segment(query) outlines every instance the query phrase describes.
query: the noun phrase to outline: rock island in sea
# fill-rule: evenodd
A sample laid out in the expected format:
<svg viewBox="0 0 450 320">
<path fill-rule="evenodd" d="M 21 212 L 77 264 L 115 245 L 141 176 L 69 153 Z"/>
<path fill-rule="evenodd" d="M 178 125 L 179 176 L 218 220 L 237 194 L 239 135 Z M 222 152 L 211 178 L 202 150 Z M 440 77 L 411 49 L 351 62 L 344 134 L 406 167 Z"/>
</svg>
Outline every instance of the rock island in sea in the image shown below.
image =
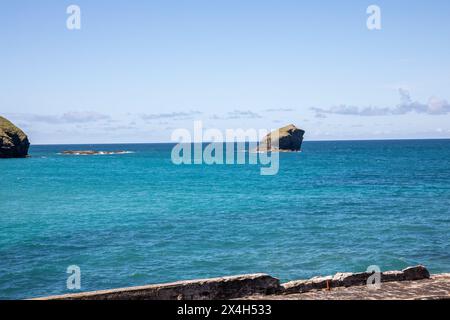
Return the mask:
<svg viewBox="0 0 450 320">
<path fill-rule="evenodd" d="M 305 131 L 296 127 L 295 125 L 291 124 L 274 131 L 265 136 L 258 146 L 257 151 L 264 152 L 270 151 L 279 152 L 296 152 L 301 151 L 301 148 Z"/>
</svg>

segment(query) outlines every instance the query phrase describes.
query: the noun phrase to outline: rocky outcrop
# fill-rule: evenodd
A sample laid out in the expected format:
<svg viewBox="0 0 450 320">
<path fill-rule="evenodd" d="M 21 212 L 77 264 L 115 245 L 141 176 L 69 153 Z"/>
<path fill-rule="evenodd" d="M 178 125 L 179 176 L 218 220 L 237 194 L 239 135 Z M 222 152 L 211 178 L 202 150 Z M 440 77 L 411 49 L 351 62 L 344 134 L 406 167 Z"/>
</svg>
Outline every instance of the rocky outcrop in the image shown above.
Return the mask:
<svg viewBox="0 0 450 320">
<path fill-rule="evenodd" d="M 282 284 L 282 292 L 285 294 L 298 293 L 302 293 L 317 289 L 329 289 L 339 287 L 345 287 L 366 285 L 369 278 L 373 273 L 364 272 L 360 273 L 338 273 L 334 276 L 322 277 L 318 277 L 307 280 L 292 281 L 284 284 Z M 401 271 L 388 271 L 380 274 L 380 278 L 381 282 L 412 281 L 426 279 L 430 278 L 430 273 L 424 266 L 418 265 L 420 266 L 409 267 Z"/>
<path fill-rule="evenodd" d="M 23 158 L 28 155 L 28 151 L 30 144 L 27 136 L 22 130 L 18 128 L 8 120 L 0 116 L 0 158 Z"/>
<path fill-rule="evenodd" d="M 260 143 L 257 151 L 300 151 L 302 146 L 303 138 L 305 131 L 298 128 L 295 125 L 292 124 L 276 130 L 267 135 Z"/>
</svg>

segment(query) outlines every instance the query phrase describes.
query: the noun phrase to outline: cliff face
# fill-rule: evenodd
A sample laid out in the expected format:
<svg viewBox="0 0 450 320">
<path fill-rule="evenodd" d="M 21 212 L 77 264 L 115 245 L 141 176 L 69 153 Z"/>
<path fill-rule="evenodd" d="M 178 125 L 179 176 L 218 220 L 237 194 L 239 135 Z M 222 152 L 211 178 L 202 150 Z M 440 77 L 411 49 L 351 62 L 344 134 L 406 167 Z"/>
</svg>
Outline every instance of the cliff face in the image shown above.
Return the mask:
<svg viewBox="0 0 450 320">
<path fill-rule="evenodd" d="M 0 158 L 22 158 L 28 156 L 28 151 L 30 144 L 27 136 L 22 130 L 18 128 L 8 120 L 0 116 Z"/>
<path fill-rule="evenodd" d="M 267 135 L 261 142 L 258 150 L 263 151 L 300 151 L 302 146 L 303 138 L 305 131 L 298 128 L 295 125 L 291 124 L 282 128 L 278 129 L 278 138 L 275 131 Z M 278 141 L 278 148 L 276 146 Z"/>
</svg>

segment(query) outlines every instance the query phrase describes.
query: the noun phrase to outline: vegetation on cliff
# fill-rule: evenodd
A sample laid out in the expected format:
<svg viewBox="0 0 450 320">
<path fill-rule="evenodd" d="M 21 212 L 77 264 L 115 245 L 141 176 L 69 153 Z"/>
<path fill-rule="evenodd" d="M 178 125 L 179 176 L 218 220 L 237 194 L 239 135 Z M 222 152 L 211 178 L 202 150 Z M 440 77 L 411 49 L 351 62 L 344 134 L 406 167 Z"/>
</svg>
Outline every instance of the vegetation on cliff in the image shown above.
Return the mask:
<svg viewBox="0 0 450 320">
<path fill-rule="evenodd" d="M 5 118 L 0 116 L 0 158 L 22 158 L 27 156 L 30 143 L 26 134 L 12 123 Z"/>
</svg>

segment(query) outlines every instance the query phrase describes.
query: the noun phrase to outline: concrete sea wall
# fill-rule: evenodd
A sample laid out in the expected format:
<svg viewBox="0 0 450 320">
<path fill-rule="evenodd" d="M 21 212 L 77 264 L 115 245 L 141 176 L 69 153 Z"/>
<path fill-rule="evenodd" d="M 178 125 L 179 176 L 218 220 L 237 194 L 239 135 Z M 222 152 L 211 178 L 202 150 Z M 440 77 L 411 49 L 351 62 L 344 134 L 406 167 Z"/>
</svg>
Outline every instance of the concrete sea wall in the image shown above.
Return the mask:
<svg viewBox="0 0 450 320">
<path fill-rule="evenodd" d="M 261 296 L 274 294 L 281 295 L 300 293 L 316 290 L 365 285 L 372 273 L 338 273 L 334 276 L 322 277 L 317 277 L 307 280 L 299 280 L 281 284 L 278 279 L 266 274 L 252 274 L 208 279 L 184 281 L 170 283 L 90 292 L 46 297 L 35 300 L 205 300 L 234 299 L 257 295 Z M 430 278 L 430 274 L 426 268 L 422 266 L 408 267 L 401 271 L 388 271 L 380 274 L 381 282 L 393 282 L 420 280 Z"/>
</svg>

